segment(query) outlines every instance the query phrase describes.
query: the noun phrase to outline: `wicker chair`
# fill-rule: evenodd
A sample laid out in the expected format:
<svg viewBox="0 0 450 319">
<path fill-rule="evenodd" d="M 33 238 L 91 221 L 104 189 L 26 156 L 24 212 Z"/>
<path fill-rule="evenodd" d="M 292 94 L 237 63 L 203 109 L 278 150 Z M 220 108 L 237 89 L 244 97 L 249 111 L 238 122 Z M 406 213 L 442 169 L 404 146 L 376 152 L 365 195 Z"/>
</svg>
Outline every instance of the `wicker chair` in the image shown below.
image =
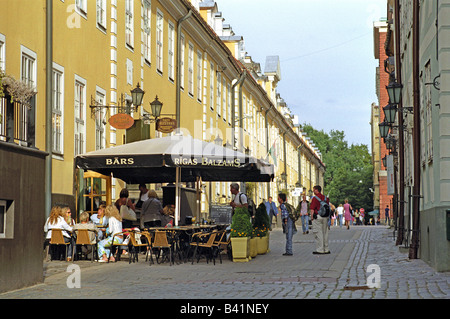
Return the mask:
<svg viewBox="0 0 450 319">
<path fill-rule="evenodd" d="M 97 243 L 97 236 L 96 236 L 95 237 L 95 241 L 96 242 L 92 243 L 89 235 L 89 232 L 93 232 L 95 235 L 97 235 L 94 230 L 88 229 L 77 229 L 75 230 L 76 238 L 75 247 L 74 247 L 72 255 L 72 260 L 74 260 L 76 249 L 79 246 L 90 246 L 91 248 L 91 262 L 93 262 L 94 258 L 94 252 L 96 251 Z"/>
</svg>

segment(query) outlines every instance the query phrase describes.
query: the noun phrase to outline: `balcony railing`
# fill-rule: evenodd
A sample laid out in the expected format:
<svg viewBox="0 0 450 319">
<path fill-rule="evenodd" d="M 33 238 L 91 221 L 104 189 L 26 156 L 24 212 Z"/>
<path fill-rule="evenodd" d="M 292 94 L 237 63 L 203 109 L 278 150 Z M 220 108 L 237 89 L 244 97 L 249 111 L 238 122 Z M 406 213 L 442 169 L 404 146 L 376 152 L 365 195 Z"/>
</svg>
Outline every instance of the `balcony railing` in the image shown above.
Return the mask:
<svg viewBox="0 0 450 319">
<path fill-rule="evenodd" d="M 0 141 L 19 144 L 18 145 L 35 148 L 35 111 L 36 97 L 34 96 L 30 99 L 29 106 L 16 101 L 12 101 L 10 95 L 6 95 L 0 99 Z"/>
</svg>

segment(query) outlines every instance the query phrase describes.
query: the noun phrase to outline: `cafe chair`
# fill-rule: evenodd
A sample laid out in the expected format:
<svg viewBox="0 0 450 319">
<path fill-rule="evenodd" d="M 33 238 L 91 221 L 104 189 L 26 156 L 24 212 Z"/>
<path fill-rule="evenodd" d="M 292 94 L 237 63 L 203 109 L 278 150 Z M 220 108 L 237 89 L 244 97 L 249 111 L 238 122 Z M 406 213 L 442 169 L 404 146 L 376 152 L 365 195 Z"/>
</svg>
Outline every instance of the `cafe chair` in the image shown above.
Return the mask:
<svg viewBox="0 0 450 319">
<path fill-rule="evenodd" d="M 153 258 L 152 255 L 152 238 L 149 232 L 148 231 L 144 231 L 140 234 L 147 240 L 147 246 L 146 259 L 145 261 L 147 262 L 149 255 L 150 257 L 150 261 L 149 265 L 154 264 Z"/>
<path fill-rule="evenodd" d="M 193 244 L 195 247 L 194 253 L 192 259 L 192 265 L 197 254 L 197 264 L 199 261 L 201 256 L 204 255 L 206 258 L 208 264 L 210 258 L 212 260 L 215 266 L 215 257 L 213 253 L 214 248 L 213 245 L 218 231 L 214 231 L 209 233 L 204 233 L 197 236 L 197 241 Z"/>
<path fill-rule="evenodd" d="M 114 248 L 116 251 L 116 261 L 120 261 L 121 253 L 121 247 L 123 250 L 123 247 L 129 247 L 129 243 L 124 244 L 124 243 L 117 244 L 113 242 L 116 236 L 121 236 L 125 237 L 127 233 L 123 232 L 122 232 L 114 235 L 113 238 L 110 251 L 110 255 L 108 257 L 108 263 L 109 263 L 111 255 L 111 254 L 114 255 L 113 252 Z M 129 260 L 129 263 L 131 263 L 131 257 Z"/>
<path fill-rule="evenodd" d="M 70 245 L 70 242 L 66 243 L 63 234 L 62 229 L 53 228 L 52 230 L 51 228 L 51 237 L 48 245 L 47 246 L 47 261 L 49 256 L 51 246 L 56 246 L 57 248 L 61 246 L 65 246 L 65 260 L 67 260 L 67 255 L 68 245 Z"/>
<path fill-rule="evenodd" d="M 76 260 L 74 259 L 76 252 L 77 249 L 79 245 L 81 250 L 83 246 L 91 247 L 91 262 L 95 261 L 94 260 L 94 254 L 96 250 L 97 246 L 97 235 L 94 230 L 88 229 L 77 229 L 76 231 L 75 229 L 76 239 L 75 246 L 73 250 L 72 256 L 72 260 Z M 94 244 L 92 243 L 88 232 L 92 232 L 96 235 Z"/>
<path fill-rule="evenodd" d="M 168 241 L 166 231 L 157 231 L 159 230 L 155 231 L 154 240 L 152 248 L 155 249 L 155 247 L 158 251 L 156 257 L 157 262 L 158 264 L 162 262 L 165 256 L 161 256 L 161 250 L 162 251 L 165 249 L 169 251 L 169 259 L 171 266 L 173 263 L 173 259 L 172 248 Z M 160 257 L 161 257 L 161 261 L 160 262 Z"/>
<path fill-rule="evenodd" d="M 221 230 L 223 231 L 218 232 L 214 241 L 213 246 L 213 253 L 215 257 L 218 256 L 221 264 L 222 264 L 221 252 L 224 250 L 224 247 L 228 247 L 228 244 L 226 230 Z"/>
<path fill-rule="evenodd" d="M 141 247 L 145 247 L 147 249 L 146 254 L 146 260 L 147 262 L 149 248 L 149 244 L 145 243 L 138 243 L 137 239 L 136 238 L 136 234 L 140 234 L 142 237 L 142 234 L 137 232 L 130 232 L 129 236 L 130 242 L 130 246 L 129 244 L 130 250 L 129 252 L 130 256 L 130 263 L 132 260 L 133 264 L 135 261 L 138 262 L 138 255 Z"/>
</svg>

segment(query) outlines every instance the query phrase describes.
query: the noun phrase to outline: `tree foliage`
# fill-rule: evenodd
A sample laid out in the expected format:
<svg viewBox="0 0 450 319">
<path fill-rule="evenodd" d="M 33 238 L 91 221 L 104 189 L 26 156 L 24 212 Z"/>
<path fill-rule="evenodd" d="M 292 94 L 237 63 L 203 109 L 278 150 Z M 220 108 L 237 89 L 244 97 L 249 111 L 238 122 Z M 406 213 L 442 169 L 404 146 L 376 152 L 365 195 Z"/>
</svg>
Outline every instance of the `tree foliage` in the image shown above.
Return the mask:
<svg viewBox="0 0 450 319">
<path fill-rule="evenodd" d="M 348 199 L 353 208 L 363 208 L 367 211 L 373 210 L 373 196 L 371 189 L 373 186 L 373 166 L 367 144 L 349 145 L 345 139 L 344 131 L 332 130 L 328 133 L 314 129 L 310 124 L 303 124 L 302 129 L 311 139 L 318 148 L 322 154 L 322 159 L 326 167 L 324 178 L 324 188 L 323 193 L 329 197 L 331 202 L 337 207 L 339 204 L 343 204 L 345 199 Z"/>
</svg>

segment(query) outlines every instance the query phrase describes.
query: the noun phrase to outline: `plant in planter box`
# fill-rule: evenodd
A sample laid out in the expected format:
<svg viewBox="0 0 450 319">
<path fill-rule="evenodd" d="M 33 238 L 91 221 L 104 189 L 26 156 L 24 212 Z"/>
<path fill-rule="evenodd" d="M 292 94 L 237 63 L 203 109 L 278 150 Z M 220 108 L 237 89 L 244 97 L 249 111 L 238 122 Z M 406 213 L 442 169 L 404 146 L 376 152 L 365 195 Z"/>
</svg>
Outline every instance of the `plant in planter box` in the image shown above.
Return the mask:
<svg viewBox="0 0 450 319">
<path fill-rule="evenodd" d="M 235 209 L 234 214 L 232 218 L 231 230 L 230 235 L 232 238 L 239 237 L 250 237 L 252 232 L 252 225 L 250 221 L 250 217 L 247 209 L 243 207 L 239 207 Z"/>
<path fill-rule="evenodd" d="M 232 248 L 233 261 L 237 262 L 244 261 L 249 261 L 250 254 L 249 247 L 250 237 L 252 233 L 252 227 L 249 214 L 247 208 L 236 208 L 234 214 L 232 218 L 231 231 L 230 233 Z"/>
<path fill-rule="evenodd" d="M 258 207 L 255 214 L 255 218 L 253 228 L 254 228 L 254 232 L 256 237 L 262 237 L 266 236 L 269 230 L 269 223 L 270 225 L 269 217 L 267 213 L 266 208 L 264 203 L 261 203 Z"/>
<path fill-rule="evenodd" d="M 258 254 L 263 254 L 267 253 L 269 244 L 269 226 L 270 222 L 265 205 L 262 202 L 258 207 L 255 214 L 255 219 L 253 227 L 254 233 L 257 238 L 257 250 Z"/>
</svg>

